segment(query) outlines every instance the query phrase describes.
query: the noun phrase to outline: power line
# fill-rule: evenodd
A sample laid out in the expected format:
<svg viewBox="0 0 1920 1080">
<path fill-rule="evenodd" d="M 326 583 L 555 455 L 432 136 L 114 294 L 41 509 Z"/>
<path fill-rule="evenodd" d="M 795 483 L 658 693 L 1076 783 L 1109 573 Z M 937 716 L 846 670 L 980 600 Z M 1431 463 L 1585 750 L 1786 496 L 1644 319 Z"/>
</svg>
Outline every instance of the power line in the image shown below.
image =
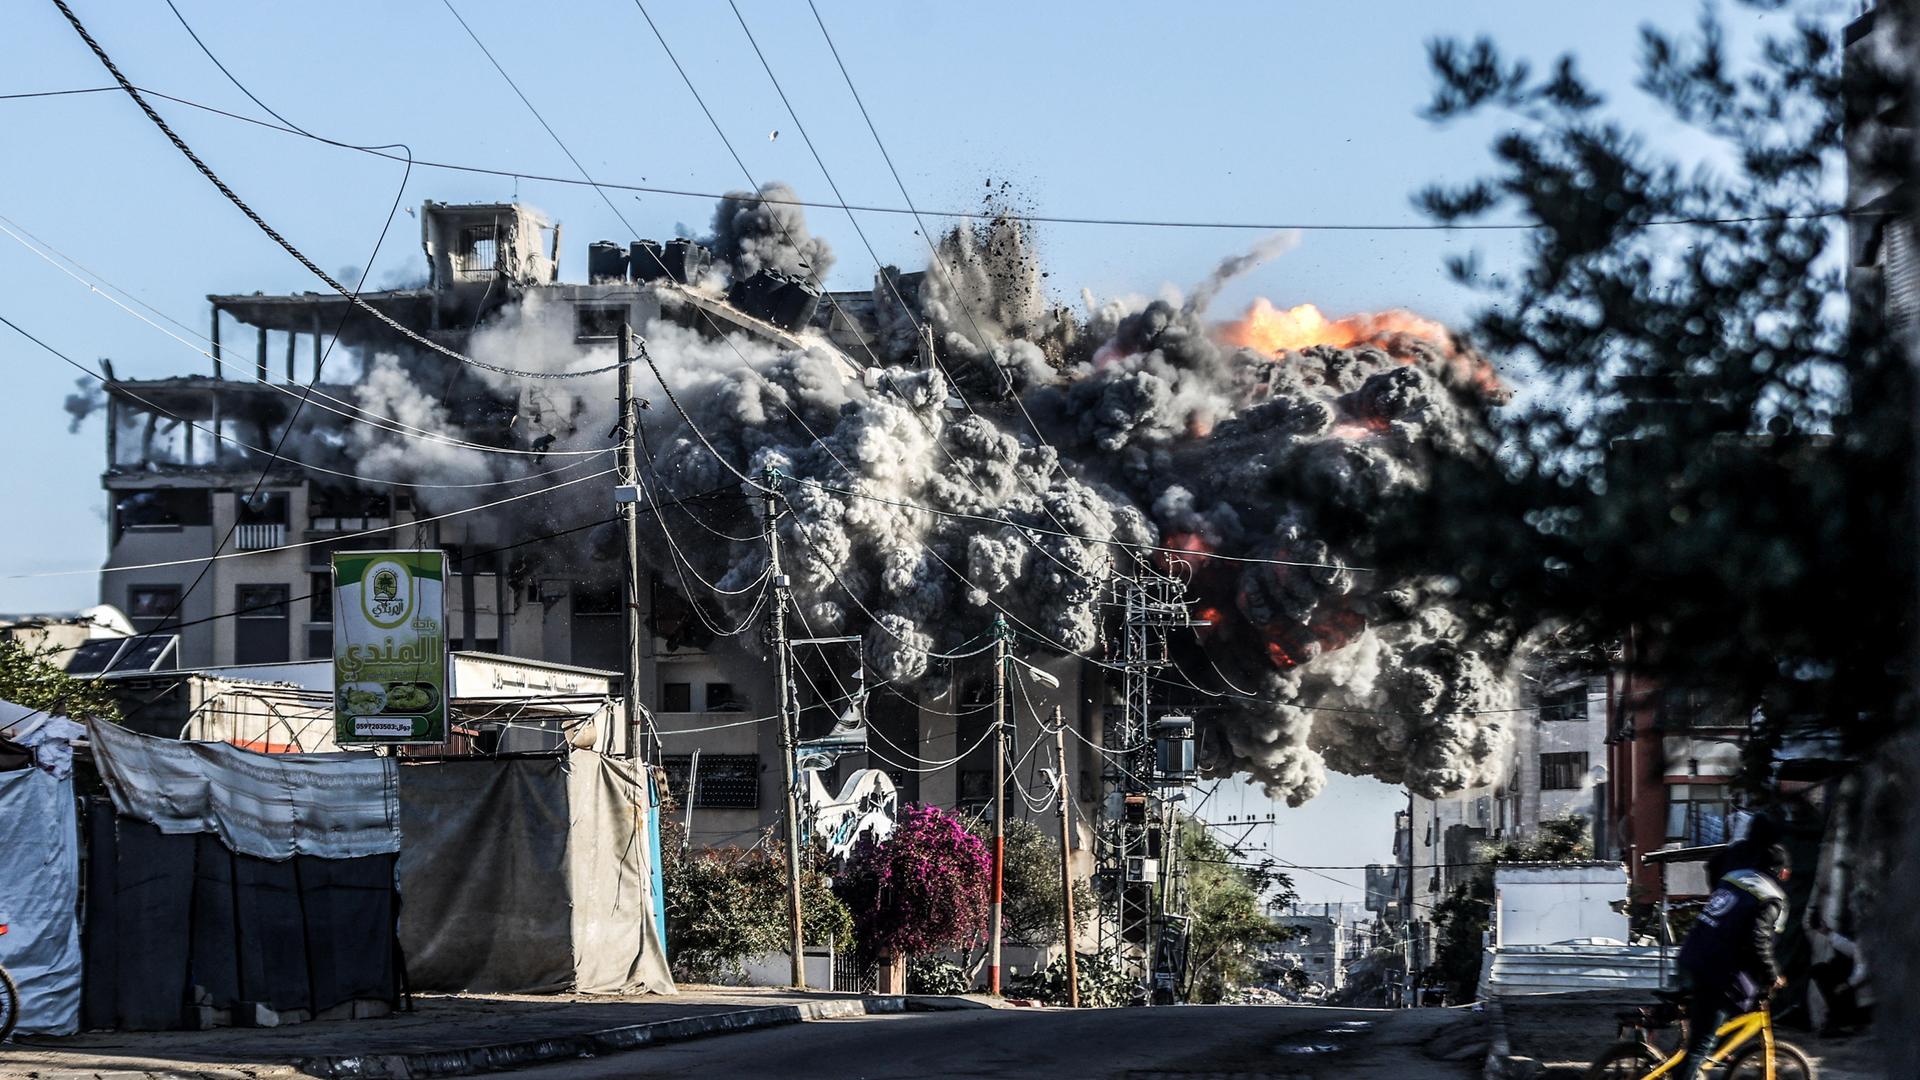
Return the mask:
<svg viewBox="0 0 1920 1080">
<path fill-rule="evenodd" d="M 1000 219 L 1025 223 L 1196 230 L 1366 232 L 1415 232 L 1532 231 L 1554 227 L 1540 222 L 1484 222 L 1462 223 L 1406 222 L 1263 222 L 994 212 L 901 207 L 858 203 L 844 204 L 796 198 L 768 198 L 769 203 L 820 209 L 843 209 L 866 213 L 981 221 Z M 612 190 L 711 200 L 726 197 L 726 193 L 601 180 L 590 183 L 579 179 L 482 166 L 415 158 L 416 166 L 429 169 L 569 186 L 593 186 Z M 1755 223 L 1835 217 L 1883 216 L 1892 212 L 1871 208 L 1825 207 L 1800 213 L 1661 218 L 1625 225 L 1625 229 Z M 306 133 L 146 87 L 136 87 L 144 94 L 219 116 L 332 146 L 399 161 L 404 157 Z M 122 88 L 115 86 L 4 94 L 0 100 L 30 99 L 111 92 Z"/>
<path fill-rule="evenodd" d="M 219 560 L 250 557 L 306 548 L 360 537 L 377 535 L 391 531 L 396 525 L 383 528 L 343 533 L 336 536 L 266 548 L 217 553 L 213 556 L 75 570 L 12 574 L 4 575 L 5 579 L 25 579 L 112 573 L 198 564 L 209 564 Z M 418 518 L 406 524 L 416 527 L 552 493 L 564 488 L 613 474 L 616 470 L 610 468 L 540 489 L 425 518 Z"/>
<path fill-rule="evenodd" d="M 407 423 L 320 390 L 317 383 L 308 385 L 304 394 L 298 394 L 277 382 L 265 381 L 250 385 L 263 385 L 286 397 L 310 396 L 315 407 L 354 422 L 364 423 L 379 430 L 426 442 L 498 455 L 529 457 L 587 457 L 605 454 L 607 450 L 567 451 L 539 450 L 492 446 L 458 438 Z M 125 294 L 143 307 L 202 341 L 211 341 L 142 299 L 129 290 L 118 286 L 8 218 L 0 214 L 0 234 L 4 234 L 94 294 L 203 357 L 220 364 L 220 357 L 136 312 L 100 286 Z M 55 255 L 97 279 L 91 282 L 50 256 Z M 33 240 L 32 244 L 12 231 L 16 230 Z"/>
<path fill-rule="evenodd" d="M 500 486 L 549 477 L 573 470 L 589 463 L 590 457 L 551 470 L 497 480 L 472 483 L 429 483 L 386 479 L 338 470 L 289 457 L 276 451 L 261 448 L 181 416 L 122 386 L 119 391 L 132 400 L 210 437 L 216 447 L 223 443 L 230 443 L 255 454 L 269 457 L 268 470 L 276 463 L 283 462 L 317 473 L 364 483 L 403 487 L 415 490 L 467 490 Z M 0 322 L 39 347 L 109 388 L 118 382 L 87 367 L 23 328 L 5 315 L 0 313 Z M 611 450 L 590 451 L 591 456 L 602 456 Z"/>
<path fill-rule="evenodd" d="M 618 516 L 610 516 L 498 546 L 474 551 L 464 551 L 458 556 L 450 556 L 450 562 L 459 565 L 490 555 L 534 545 L 619 521 Z M 257 611 L 278 609 L 285 604 L 311 599 L 320 593 L 310 592 L 271 603 L 236 608 L 231 611 L 166 625 L 167 632 L 235 617 Z M 704 498 L 729 489 L 716 488 L 683 497 L 668 506 Z M 45 650 L 49 654 L 73 651 L 81 646 L 68 646 Z M 389 527 L 393 529 L 406 528 L 413 523 Z"/>
<path fill-rule="evenodd" d="M 833 193 L 875 265 L 877 277 L 883 282 L 915 330 L 916 334 L 925 334 L 925 329 L 912 307 L 901 293 L 894 278 L 886 273 L 885 268 L 854 213 L 845 207 L 844 197 L 831 173 L 788 97 L 785 91 L 734 0 L 728 0 L 736 19 L 747 38 L 776 92 Z M 923 224 L 920 231 L 924 239 L 928 239 L 929 249 L 961 305 L 974 329 L 975 336 L 982 348 L 991 348 L 986 336 L 981 332 L 963 293 L 953 285 L 951 274 L 946 271 L 945 264 L 937 249 L 925 235 Z M 962 468 L 945 442 L 918 411 L 910 410 L 910 414 L 928 432 L 929 436 L 961 475 L 965 476 L 985 496 L 985 488 L 970 471 Z M 930 343 L 928 359 L 940 372 L 968 412 L 978 418 L 978 414 L 957 381 L 939 358 L 937 344 Z M 1014 474 L 1017 482 L 1035 495 L 1042 510 L 1056 525 L 1064 529 L 1065 525 L 1054 512 L 1045 493 L 1034 489 L 1029 481 L 1016 470 Z M 1066 563 L 1051 552 L 1025 537 L 1031 547 L 1050 559 L 1069 573 L 1088 581 L 1093 580 L 1086 571 Z M 1016 394 L 1013 401 L 1027 419 L 1041 445 L 1051 449 L 1045 437 L 1026 410 Z M 1059 472 L 1060 456 L 1056 450 L 1049 459 L 1052 472 Z M 898 395 L 900 391 L 889 374 L 884 380 L 891 391 Z M 829 299 L 838 311 L 838 301 L 828 293 Z M 815 280 L 825 293 L 825 285 L 815 275 Z M 875 138 L 878 143 L 878 135 L 875 131 Z M 891 160 L 889 156 L 888 163 L 891 169 Z M 883 155 L 886 149 L 881 145 Z M 897 170 L 894 175 L 898 182 Z M 749 183 L 753 179 L 749 173 Z M 920 224 L 916 216 L 916 224 Z M 902 184 L 903 196 L 905 190 Z"/>
<path fill-rule="evenodd" d="M 592 369 L 567 372 L 544 372 L 523 370 L 480 361 L 442 345 L 416 332 L 363 299 L 357 289 L 350 290 L 322 269 L 276 230 L 221 179 L 164 120 L 91 35 L 64 0 L 52 1 L 125 92 L 149 119 L 210 183 L 264 233 L 297 260 L 311 273 L 346 299 L 353 306 L 424 348 L 464 364 L 510 376 L 538 379 L 560 379 L 584 377 L 618 369 L 619 363 Z"/>
</svg>

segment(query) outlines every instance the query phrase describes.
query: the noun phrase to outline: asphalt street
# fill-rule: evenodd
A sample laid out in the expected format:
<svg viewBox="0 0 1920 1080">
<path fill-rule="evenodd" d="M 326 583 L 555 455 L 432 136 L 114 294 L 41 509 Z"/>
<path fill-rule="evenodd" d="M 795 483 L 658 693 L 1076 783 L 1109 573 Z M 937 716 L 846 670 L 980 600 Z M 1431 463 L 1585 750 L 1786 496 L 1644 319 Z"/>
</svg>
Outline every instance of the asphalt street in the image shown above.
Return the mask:
<svg viewBox="0 0 1920 1080">
<path fill-rule="evenodd" d="M 634 1052 L 514 1071 L 514 1078 L 749 1077 L 755 1080 L 886 1080 L 933 1077 L 1043 1077 L 1055 1080 L 1203 1080 L 1207 1077 L 1368 1080 L 1460 1080 L 1481 1076 L 1482 1057 L 1463 1049 L 1464 1060 L 1442 1061 L 1428 1054 L 1435 1046 L 1470 1044 L 1480 1018 L 1455 1010 L 1381 1011 L 1264 1006 L 1101 1010 L 989 1010 L 895 1015 L 817 1022 L 641 1049 Z"/>
</svg>

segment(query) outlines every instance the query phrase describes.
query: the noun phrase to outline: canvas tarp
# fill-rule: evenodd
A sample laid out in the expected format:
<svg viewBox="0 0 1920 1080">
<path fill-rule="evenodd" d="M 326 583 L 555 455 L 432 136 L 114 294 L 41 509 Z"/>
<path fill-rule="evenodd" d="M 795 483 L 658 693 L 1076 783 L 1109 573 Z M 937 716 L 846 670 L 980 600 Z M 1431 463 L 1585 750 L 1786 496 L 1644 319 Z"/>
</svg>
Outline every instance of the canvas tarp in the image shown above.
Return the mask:
<svg viewBox="0 0 1920 1080">
<path fill-rule="evenodd" d="M 0 937 L 0 962 L 16 979 L 21 997 L 19 1032 L 68 1035 L 79 1029 L 82 967 L 76 909 L 78 898 L 78 837 L 71 776 L 57 779 L 39 768 L 29 767 L 0 772 L 0 923 L 8 924 L 8 932 Z"/>
<path fill-rule="evenodd" d="M 165 834 L 214 833 L 235 853 L 271 860 L 283 860 L 301 855 L 340 859 L 395 853 L 401 847 L 395 760 L 364 753 L 264 755 L 224 743 L 174 741 L 144 735 L 97 720 L 89 726 L 96 761 L 118 813 L 151 824 Z"/>
<path fill-rule="evenodd" d="M 399 773 L 400 809 L 403 843 L 398 865 L 401 896 L 400 938 L 410 987 L 420 990 L 497 992 L 674 992 L 654 911 L 646 829 L 647 791 L 633 764 L 582 749 L 563 757 L 473 758 L 404 764 Z"/>
</svg>

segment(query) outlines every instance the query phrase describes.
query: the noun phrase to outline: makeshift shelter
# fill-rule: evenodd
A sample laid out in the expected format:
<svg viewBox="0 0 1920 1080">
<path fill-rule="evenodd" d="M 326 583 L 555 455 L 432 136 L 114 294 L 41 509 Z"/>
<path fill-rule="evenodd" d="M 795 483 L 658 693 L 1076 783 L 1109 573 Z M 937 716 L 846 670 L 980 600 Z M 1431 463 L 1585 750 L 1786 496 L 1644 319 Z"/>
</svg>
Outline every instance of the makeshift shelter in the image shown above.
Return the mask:
<svg viewBox="0 0 1920 1080">
<path fill-rule="evenodd" d="M 279 1023 L 325 1016 L 372 1015 L 390 1010 L 398 996 L 395 932 L 394 864 L 400 844 L 396 769 L 392 759 L 365 754 L 264 755 L 223 744 L 156 739 L 98 720 L 89 726 L 95 760 L 111 804 L 95 803 L 88 820 L 85 1019 L 87 1027 L 162 1029 L 236 1023 Z"/>
<path fill-rule="evenodd" d="M 69 747 L 62 729 L 74 727 L 70 721 L 0 700 L 0 731 L 20 739 L 0 738 L 0 924 L 7 926 L 0 938 L 0 962 L 14 977 L 22 1000 L 17 1030 L 24 1034 L 70 1034 L 79 1029 L 82 967 L 77 915 L 79 876 L 78 839 Z"/>
<path fill-rule="evenodd" d="M 656 912 L 656 887 L 649 831 L 650 803 L 646 778 L 637 763 L 580 748 L 550 754 L 459 758 L 405 763 L 399 767 L 400 824 L 404 838 L 398 864 L 402 907 L 399 932 L 412 990 L 504 992 L 674 992 Z"/>
</svg>

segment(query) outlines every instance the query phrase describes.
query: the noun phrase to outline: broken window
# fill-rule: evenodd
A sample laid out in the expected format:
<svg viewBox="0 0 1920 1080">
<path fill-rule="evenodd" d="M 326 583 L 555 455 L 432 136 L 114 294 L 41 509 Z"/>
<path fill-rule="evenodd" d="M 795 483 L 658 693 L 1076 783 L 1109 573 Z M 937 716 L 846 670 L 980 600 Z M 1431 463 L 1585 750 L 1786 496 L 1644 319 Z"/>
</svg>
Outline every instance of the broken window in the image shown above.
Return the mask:
<svg viewBox="0 0 1920 1080">
<path fill-rule="evenodd" d="M 157 488 L 127 493 L 115 501 L 114 508 L 114 537 L 116 542 L 127 532 L 175 531 L 185 527 L 211 525 L 209 492 L 201 489 Z"/>
<path fill-rule="evenodd" d="M 370 493 L 344 487 L 310 484 L 308 488 L 309 529 L 321 532 L 355 532 L 389 527 L 396 499 L 385 493 Z"/>
<path fill-rule="evenodd" d="M 289 522 L 288 495 L 284 492 L 269 492 L 263 491 L 249 497 L 236 494 L 238 525 L 273 525 L 286 526 Z"/>
<path fill-rule="evenodd" d="M 461 230 L 456 263 L 459 271 L 472 273 L 497 271 L 499 259 L 498 228 L 494 223 L 466 226 Z"/>
<path fill-rule="evenodd" d="M 576 306 L 576 340 L 615 339 L 630 320 L 629 306 L 625 304 L 604 304 L 580 303 Z"/>
<path fill-rule="evenodd" d="M 734 692 L 732 684 L 723 682 L 708 682 L 705 687 L 705 710 L 709 712 L 728 711 L 734 712 L 741 711 L 742 707 Z"/>
</svg>

